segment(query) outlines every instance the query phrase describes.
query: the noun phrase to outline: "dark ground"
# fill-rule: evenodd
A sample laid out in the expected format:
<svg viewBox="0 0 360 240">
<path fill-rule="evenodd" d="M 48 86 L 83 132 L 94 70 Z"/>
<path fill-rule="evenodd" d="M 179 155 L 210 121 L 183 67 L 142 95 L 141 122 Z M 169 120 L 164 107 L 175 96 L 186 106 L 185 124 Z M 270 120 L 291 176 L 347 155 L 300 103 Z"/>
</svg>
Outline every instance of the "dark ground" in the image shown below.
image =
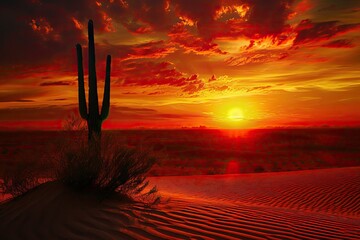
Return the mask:
<svg viewBox="0 0 360 240">
<path fill-rule="evenodd" d="M 234 130 L 211 130 L 207 129 L 195 130 L 134 130 L 104 131 L 103 137 L 109 136 L 120 145 L 139 146 L 150 150 L 159 160 L 150 172 L 150 175 L 182 175 L 205 174 L 241 173 L 260 172 L 287 171 L 339 167 L 360 166 L 360 129 L 349 128 L 337 129 L 325 128 L 323 129 L 267 129 L 246 131 Z M 60 146 L 64 144 L 76 144 L 76 138 L 80 134 L 75 132 L 47 131 L 27 131 L 17 132 L 0 132 L 0 170 L 5 171 L 14 171 L 18 168 L 39 168 L 45 173 L 52 167 L 51 159 L 60 151 Z"/>
</svg>

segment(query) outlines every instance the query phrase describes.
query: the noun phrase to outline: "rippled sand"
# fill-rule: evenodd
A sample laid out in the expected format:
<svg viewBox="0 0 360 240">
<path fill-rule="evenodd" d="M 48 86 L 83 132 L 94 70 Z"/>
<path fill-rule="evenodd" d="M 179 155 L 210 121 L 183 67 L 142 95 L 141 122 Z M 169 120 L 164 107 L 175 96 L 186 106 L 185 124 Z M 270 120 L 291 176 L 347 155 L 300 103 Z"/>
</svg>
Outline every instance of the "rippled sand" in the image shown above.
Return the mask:
<svg viewBox="0 0 360 240">
<path fill-rule="evenodd" d="M 76 193 L 55 182 L 48 183 L 41 186 L 22 197 L 0 205 L 0 239 L 144 239 L 360 239 L 360 167 L 276 173 L 202 176 L 161 177 L 151 178 L 151 182 L 157 185 L 163 198 L 170 200 L 152 208 L 143 205 L 120 202 L 115 199 L 98 202 L 93 196 Z"/>
</svg>

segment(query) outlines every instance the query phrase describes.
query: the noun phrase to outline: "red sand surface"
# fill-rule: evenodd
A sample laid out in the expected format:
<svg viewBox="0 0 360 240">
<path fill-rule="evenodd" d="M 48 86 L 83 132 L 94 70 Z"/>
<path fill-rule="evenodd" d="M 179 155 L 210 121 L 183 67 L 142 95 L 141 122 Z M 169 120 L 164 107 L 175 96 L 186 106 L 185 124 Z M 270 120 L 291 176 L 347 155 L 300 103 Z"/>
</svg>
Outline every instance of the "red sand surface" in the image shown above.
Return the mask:
<svg viewBox="0 0 360 240">
<path fill-rule="evenodd" d="M 99 203 L 91 197 L 73 192 L 57 183 L 47 183 L 18 199 L 0 205 L 0 239 L 360 239 L 360 167 L 345 168 L 278 173 L 202 176 L 158 177 L 151 178 L 151 182 L 157 185 L 163 198 L 171 200 L 152 208 L 139 204 L 121 203 L 115 200 L 109 200 Z"/>
</svg>

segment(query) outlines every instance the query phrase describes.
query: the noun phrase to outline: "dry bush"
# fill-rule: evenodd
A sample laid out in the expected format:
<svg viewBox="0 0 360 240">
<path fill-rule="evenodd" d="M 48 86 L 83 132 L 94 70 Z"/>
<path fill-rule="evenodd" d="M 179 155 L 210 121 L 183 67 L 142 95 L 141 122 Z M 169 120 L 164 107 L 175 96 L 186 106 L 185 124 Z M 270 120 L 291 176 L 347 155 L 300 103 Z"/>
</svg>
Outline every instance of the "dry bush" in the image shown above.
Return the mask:
<svg viewBox="0 0 360 240">
<path fill-rule="evenodd" d="M 64 131 L 83 131 L 87 130 L 87 124 L 85 120 L 80 117 L 76 110 L 71 112 L 70 112 L 62 122 L 62 127 Z"/>
<path fill-rule="evenodd" d="M 73 138 L 74 142 L 62 145 L 55 159 L 56 161 L 54 165 L 55 169 L 55 178 L 74 188 L 79 189 L 84 189 L 94 184 L 98 176 L 100 169 L 100 159 L 92 154 L 93 151 L 90 150 L 84 142 L 79 139 L 74 139 Z"/>
<path fill-rule="evenodd" d="M 149 151 L 142 149 L 119 146 L 111 136 L 105 137 L 103 136 L 101 140 L 96 140 L 88 144 L 84 138 L 77 139 L 76 141 L 63 146 L 57 159 L 56 178 L 65 184 L 79 191 L 91 191 L 97 193 L 99 197 L 105 198 L 114 193 L 118 193 L 125 197 L 144 202 L 156 203 L 160 200 L 156 193 L 157 193 L 156 187 L 146 191 L 149 182 L 146 179 L 146 174 L 155 163 L 156 159 L 150 156 Z"/>
<path fill-rule="evenodd" d="M 25 193 L 39 185 L 40 185 L 40 181 L 38 175 L 38 170 L 28 164 L 23 163 L 19 163 L 13 171 L 2 171 L 1 175 L 2 179 L 0 183 L 0 192 L 3 194 L 9 194 L 13 197 L 19 196 Z"/>
</svg>

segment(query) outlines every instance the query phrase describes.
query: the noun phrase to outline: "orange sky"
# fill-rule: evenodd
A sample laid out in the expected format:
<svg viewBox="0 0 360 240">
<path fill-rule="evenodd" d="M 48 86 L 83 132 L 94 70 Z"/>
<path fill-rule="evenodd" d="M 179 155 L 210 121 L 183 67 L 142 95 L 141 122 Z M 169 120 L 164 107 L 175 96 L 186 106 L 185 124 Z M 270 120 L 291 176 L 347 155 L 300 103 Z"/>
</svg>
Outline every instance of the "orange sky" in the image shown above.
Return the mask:
<svg viewBox="0 0 360 240">
<path fill-rule="evenodd" d="M 61 128 L 61 122 L 72 112 L 77 111 L 77 75 L 75 46 L 78 42 L 87 47 L 86 25 L 89 18 L 94 19 L 99 93 L 102 97 L 106 53 L 112 55 L 111 103 L 110 117 L 104 122 L 104 128 L 172 128 L 205 126 L 215 128 L 257 128 L 277 126 L 360 126 L 360 2 L 356 0 L 195 0 L 150 0 L 132 1 L 128 0 L 92 1 L 62 1 L 58 3 L 48 3 L 38 0 L 22 0 L 15 3 L 7 3 L 0 10 L 1 41 L 0 102 L 0 128 Z"/>
</svg>

